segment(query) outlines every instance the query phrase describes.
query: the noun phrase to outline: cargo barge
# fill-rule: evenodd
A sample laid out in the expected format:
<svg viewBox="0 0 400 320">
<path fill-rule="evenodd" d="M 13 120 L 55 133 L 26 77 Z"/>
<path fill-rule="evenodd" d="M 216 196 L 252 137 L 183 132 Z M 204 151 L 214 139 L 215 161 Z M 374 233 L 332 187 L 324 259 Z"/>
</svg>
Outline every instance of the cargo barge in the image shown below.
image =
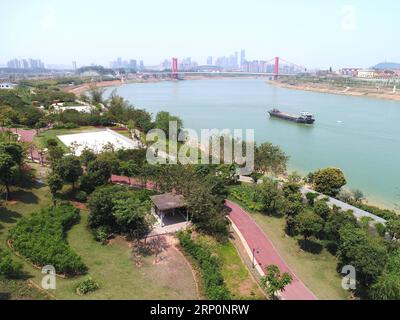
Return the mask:
<svg viewBox="0 0 400 320">
<path fill-rule="evenodd" d="M 277 109 L 273 109 L 269 111 L 268 112 L 271 117 L 274 117 L 298 123 L 307 124 L 312 124 L 316 121 L 314 117 L 311 113 L 307 112 L 303 112 L 299 115 L 301 116 L 292 115 L 282 112 Z"/>
</svg>

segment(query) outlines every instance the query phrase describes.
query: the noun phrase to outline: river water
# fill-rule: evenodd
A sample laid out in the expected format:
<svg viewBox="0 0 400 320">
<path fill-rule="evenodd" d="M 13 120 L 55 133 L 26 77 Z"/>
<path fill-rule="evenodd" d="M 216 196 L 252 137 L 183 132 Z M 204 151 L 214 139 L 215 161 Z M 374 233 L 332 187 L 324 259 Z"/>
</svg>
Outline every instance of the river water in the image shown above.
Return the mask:
<svg viewBox="0 0 400 320">
<path fill-rule="evenodd" d="M 395 203 L 400 203 L 400 102 L 390 101 L 361 97 L 344 96 L 293 90 L 274 87 L 266 83 L 265 79 L 224 79 L 220 80 L 194 80 L 137 84 L 126 84 L 117 88 L 117 92 L 137 107 L 144 108 L 155 115 L 161 109 L 183 118 L 185 127 L 198 130 L 203 128 L 254 129 L 256 141 L 260 143 L 269 141 L 280 146 L 290 157 L 289 168 L 305 174 L 316 169 L 331 166 L 340 168 L 345 172 L 348 182 L 348 187 L 361 189 L 371 201 L 393 207 Z M 303 111 L 309 111 L 315 115 L 316 123 L 312 126 L 297 124 L 278 119 L 270 119 L 266 111 L 274 107 L 289 113 L 298 114 Z M 110 93 L 113 88 L 109 88 L 106 93 Z"/>
</svg>

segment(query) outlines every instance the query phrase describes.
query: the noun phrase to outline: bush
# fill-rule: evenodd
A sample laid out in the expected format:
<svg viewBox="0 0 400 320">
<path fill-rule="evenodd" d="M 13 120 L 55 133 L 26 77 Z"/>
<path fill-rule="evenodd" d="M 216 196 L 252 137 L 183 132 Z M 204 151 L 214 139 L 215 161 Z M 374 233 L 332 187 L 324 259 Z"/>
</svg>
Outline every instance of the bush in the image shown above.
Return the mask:
<svg viewBox="0 0 400 320">
<path fill-rule="evenodd" d="M 69 246 L 66 240 L 66 231 L 70 229 L 73 225 L 79 222 L 80 217 L 79 210 L 66 202 L 56 207 L 51 207 L 32 214 L 31 216 L 20 219 L 16 225 L 10 231 L 9 238 L 12 242 L 14 249 L 34 264 L 40 267 L 47 265 L 53 265 L 58 273 L 63 273 L 69 275 L 81 274 L 87 270 L 81 259 Z"/>
<path fill-rule="evenodd" d="M 258 193 L 256 188 L 252 186 L 240 185 L 242 186 L 237 186 L 232 189 L 230 193 L 231 196 L 242 203 L 251 211 L 256 211 L 261 212 L 264 210 L 264 206 Z"/>
<path fill-rule="evenodd" d="M 76 193 L 74 197 L 75 200 L 79 202 L 86 202 L 87 200 L 87 195 L 85 191 L 80 191 L 76 192 Z"/>
<path fill-rule="evenodd" d="M 194 258 L 199 265 L 207 297 L 211 300 L 228 300 L 231 298 L 230 293 L 224 282 L 224 279 L 222 275 L 220 265 L 217 257 L 213 256 L 211 251 L 205 245 L 197 244 L 191 238 L 191 234 L 187 232 L 180 232 L 178 236 L 181 245 L 185 252 Z"/>
<path fill-rule="evenodd" d="M 79 126 L 73 123 L 59 123 L 61 124 L 56 124 L 54 127 L 54 129 L 75 129 L 79 127 Z"/>
<path fill-rule="evenodd" d="M 22 263 L 14 261 L 12 258 L 10 253 L 2 250 L 0 248 L 0 276 L 4 276 L 7 278 L 14 278 L 20 275 L 20 274 L 22 270 Z"/>
<path fill-rule="evenodd" d="M 99 289 L 100 287 L 100 286 L 96 281 L 91 278 L 89 278 L 79 283 L 76 287 L 76 293 L 79 295 L 85 295 L 89 293 L 93 292 Z"/>
</svg>

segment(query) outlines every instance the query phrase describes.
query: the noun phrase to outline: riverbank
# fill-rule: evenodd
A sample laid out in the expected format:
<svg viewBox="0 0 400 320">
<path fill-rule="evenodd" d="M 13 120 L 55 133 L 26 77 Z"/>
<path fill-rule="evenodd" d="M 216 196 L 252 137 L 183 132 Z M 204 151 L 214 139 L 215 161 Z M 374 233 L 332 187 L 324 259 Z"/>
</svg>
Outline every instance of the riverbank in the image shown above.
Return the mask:
<svg viewBox="0 0 400 320">
<path fill-rule="evenodd" d="M 360 97 L 365 97 L 388 100 L 400 101 L 400 92 L 393 93 L 393 91 L 389 89 L 379 89 L 379 91 L 376 89 L 365 88 L 355 87 L 348 87 L 344 89 L 330 86 L 324 83 L 323 84 L 311 83 L 297 84 L 285 83 L 278 81 L 268 81 L 267 83 L 271 85 L 271 86 L 290 89 L 304 91 L 308 91 L 320 93 L 342 95 Z"/>
</svg>

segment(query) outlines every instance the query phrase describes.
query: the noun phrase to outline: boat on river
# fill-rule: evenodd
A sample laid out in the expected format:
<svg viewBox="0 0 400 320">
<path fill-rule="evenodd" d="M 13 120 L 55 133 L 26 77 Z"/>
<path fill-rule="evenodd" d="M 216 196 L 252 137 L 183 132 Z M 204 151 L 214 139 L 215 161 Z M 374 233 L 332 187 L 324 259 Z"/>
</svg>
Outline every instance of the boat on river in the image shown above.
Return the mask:
<svg viewBox="0 0 400 320">
<path fill-rule="evenodd" d="M 293 115 L 285 113 L 275 108 L 267 112 L 272 117 L 279 118 L 281 119 L 304 124 L 312 124 L 316 121 L 314 117 L 311 113 L 307 112 L 303 112 L 302 111 L 300 115 Z"/>
</svg>

